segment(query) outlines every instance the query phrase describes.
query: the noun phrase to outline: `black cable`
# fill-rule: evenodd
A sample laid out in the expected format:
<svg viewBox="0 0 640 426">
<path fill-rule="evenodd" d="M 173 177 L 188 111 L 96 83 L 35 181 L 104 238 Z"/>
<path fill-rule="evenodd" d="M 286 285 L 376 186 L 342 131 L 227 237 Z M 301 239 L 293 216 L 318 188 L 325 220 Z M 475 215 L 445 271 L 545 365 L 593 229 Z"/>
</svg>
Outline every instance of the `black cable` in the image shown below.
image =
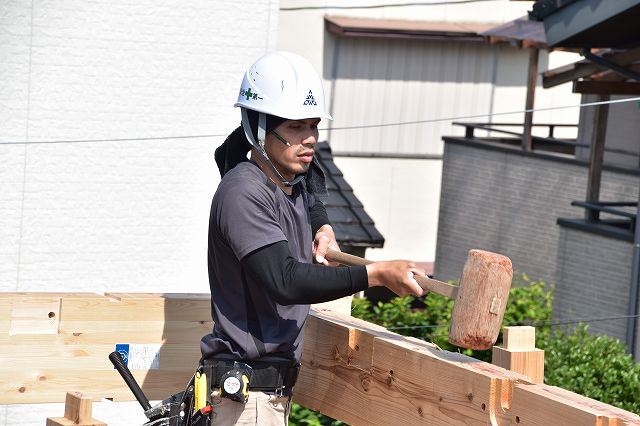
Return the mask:
<svg viewBox="0 0 640 426">
<path fill-rule="evenodd" d="M 515 324 L 518 325 L 544 326 L 555 327 L 553 326 L 586 323 L 591 323 L 595 322 L 615 320 L 633 318 L 638 318 L 640 315 L 624 315 L 622 316 L 616 316 L 593 318 L 586 318 L 567 320 L 560 320 L 556 321 L 552 320 L 546 320 L 534 321 L 528 324 Z"/>
<path fill-rule="evenodd" d="M 565 325 L 583 323 L 590 323 L 604 321 L 616 320 L 640 317 L 640 313 L 636 315 L 627 315 L 590 318 L 583 318 L 568 320 L 536 320 L 529 322 L 522 322 L 505 325 L 506 326 L 520 326 L 525 325 L 538 327 L 547 326 L 552 327 L 561 325 Z M 447 327 L 447 324 L 436 324 L 434 325 L 406 326 L 389 327 L 386 329 L 390 331 L 395 330 L 404 330 Z"/>
</svg>

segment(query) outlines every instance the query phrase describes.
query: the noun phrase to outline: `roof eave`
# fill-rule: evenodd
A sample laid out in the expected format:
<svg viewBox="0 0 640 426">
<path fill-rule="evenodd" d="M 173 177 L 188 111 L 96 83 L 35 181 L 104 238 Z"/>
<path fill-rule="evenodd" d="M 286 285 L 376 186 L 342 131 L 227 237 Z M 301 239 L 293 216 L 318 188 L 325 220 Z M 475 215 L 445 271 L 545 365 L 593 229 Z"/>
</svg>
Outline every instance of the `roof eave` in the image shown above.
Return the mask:
<svg viewBox="0 0 640 426">
<path fill-rule="evenodd" d="M 437 40 L 448 41 L 484 42 L 484 37 L 479 34 L 484 30 L 490 28 L 493 24 L 469 24 L 391 20 L 343 17 L 337 16 L 325 16 L 325 24 L 327 31 L 338 36 L 346 37 L 401 39 Z"/>
</svg>

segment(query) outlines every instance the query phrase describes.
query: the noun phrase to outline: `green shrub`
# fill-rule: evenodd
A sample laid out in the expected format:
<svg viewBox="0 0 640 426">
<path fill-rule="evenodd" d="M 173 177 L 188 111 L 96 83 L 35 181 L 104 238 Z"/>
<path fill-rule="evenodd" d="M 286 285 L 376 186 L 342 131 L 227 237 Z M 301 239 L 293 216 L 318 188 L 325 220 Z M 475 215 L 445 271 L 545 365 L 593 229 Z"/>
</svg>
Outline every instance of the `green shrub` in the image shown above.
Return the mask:
<svg viewBox="0 0 640 426">
<path fill-rule="evenodd" d="M 347 424 L 342 422 L 321 414 L 319 412 L 305 408 L 299 404 L 293 403 L 289 417 L 289 426 L 342 426 Z"/>
<path fill-rule="evenodd" d="M 626 350 L 626 346 L 616 339 L 602 335 L 591 335 L 587 333 L 588 325 L 580 324 L 568 333 L 557 327 L 545 341 L 541 342 L 539 347 L 545 350 L 545 383 L 563 388 L 635 413 L 640 413 L 640 364 L 636 364 Z"/>
</svg>

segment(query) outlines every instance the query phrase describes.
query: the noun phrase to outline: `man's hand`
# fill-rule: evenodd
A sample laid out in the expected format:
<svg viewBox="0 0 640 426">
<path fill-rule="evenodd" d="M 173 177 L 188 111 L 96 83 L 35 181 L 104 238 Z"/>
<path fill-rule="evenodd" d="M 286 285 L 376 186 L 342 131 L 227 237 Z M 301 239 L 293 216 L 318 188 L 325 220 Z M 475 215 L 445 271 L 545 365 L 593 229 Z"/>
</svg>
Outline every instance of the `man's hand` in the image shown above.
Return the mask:
<svg viewBox="0 0 640 426">
<path fill-rule="evenodd" d="M 313 258 L 314 262 L 328 266 L 335 266 L 338 264 L 333 262 L 329 263 L 325 258 L 328 247 L 337 251 L 341 251 L 335 238 L 335 235 L 331 226 L 327 224 L 319 228 L 314 238 L 312 250 Z"/>
<path fill-rule="evenodd" d="M 366 266 L 370 287 L 375 286 L 385 286 L 390 290 L 400 296 L 405 296 L 411 294 L 417 296 L 421 296 L 425 294 L 425 290 L 415 280 L 414 275 L 426 276 L 425 271 L 417 267 L 414 263 L 403 260 L 398 260 L 394 261 L 387 261 L 375 262 Z"/>
</svg>

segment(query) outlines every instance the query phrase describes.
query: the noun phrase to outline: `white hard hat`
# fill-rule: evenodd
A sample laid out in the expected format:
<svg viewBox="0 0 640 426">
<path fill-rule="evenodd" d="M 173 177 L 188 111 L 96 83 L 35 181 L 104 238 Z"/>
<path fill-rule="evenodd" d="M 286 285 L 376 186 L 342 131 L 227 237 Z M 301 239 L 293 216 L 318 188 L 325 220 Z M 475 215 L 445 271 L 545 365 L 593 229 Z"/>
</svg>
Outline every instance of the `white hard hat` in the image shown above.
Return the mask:
<svg viewBox="0 0 640 426">
<path fill-rule="evenodd" d="M 234 106 L 241 107 L 259 112 L 293 120 L 312 118 L 324 118 L 332 120 L 330 114 L 326 111 L 324 93 L 321 79 L 311 64 L 302 56 L 289 52 L 279 51 L 266 54 L 257 60 L 247 71 L 244 76 L 237 101 Z"/>
</svg>

